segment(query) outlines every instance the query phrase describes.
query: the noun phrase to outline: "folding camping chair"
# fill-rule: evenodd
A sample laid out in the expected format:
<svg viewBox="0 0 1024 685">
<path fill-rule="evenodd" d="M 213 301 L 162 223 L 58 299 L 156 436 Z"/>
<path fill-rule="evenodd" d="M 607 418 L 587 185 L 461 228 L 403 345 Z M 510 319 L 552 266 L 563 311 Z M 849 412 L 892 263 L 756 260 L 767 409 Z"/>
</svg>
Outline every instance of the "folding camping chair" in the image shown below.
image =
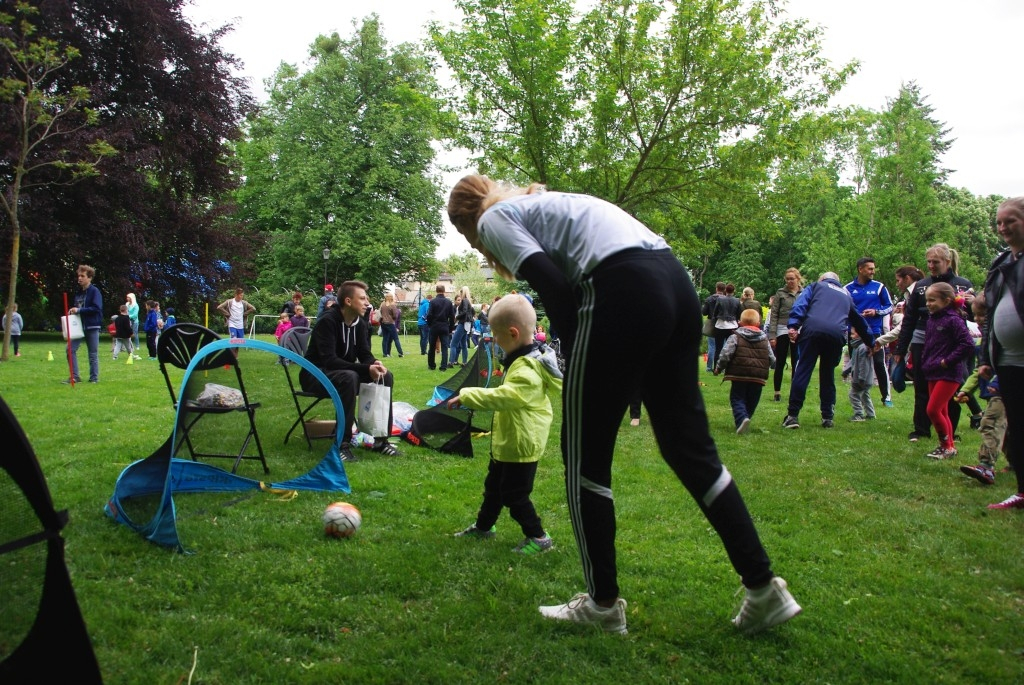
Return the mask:
<svg viewBox="0 0 1024 685">
<path fill-rule="evenodd" d="M 180 450 L 182 444 L 187 445 L 192 460 L 196 462 L 198 457 L 234 459 L 232 474 L 236 471 L 242 459 L 259 459 L 263 466 L 265 474 L 269 471 L 255 423 L 255 411 L 260 405 L 249 400 L 236 356 L 232 350 L 226 349 L 218 353 L 209 355 L 201 359 L 195 370 L 206 371 L 230 366 L 234 369 L 242 401 L 239 406 L 203 406 L 187 399 L 180 404 L 184 419 L 180 427 L 182 435 L 176 450 Z M 169 365 L 184 371 L 201 348 L 221 338 L 211 330 L 196 323 L 179 323 L 162 331 L 158 339 L 157 356 L 175 410 L 182 400 L 177 396 L 168 371 Z M 249 427 L 246 433 L 240 450 L 237 454 L 202 452 L 196 451 L 191 439 L 190 432 L 199 420 L 206 416 L 228 414 L 233 412 L 243 412 L 247 415 Z M 255 441 L 258 455 L 247 455 L 246 451 L 251 441 Z"/>
<path fill-rule="evenodd" d="M 312 439 L 334 438 L 334 433 L 311 435 L 305 420 L 308 413 L 318 404 L 328 397 L 312 392 L 304 391 L 299 384 L 291 377 L 291 364 L 282 358 L 281 362 L 286 376 L 298 416 L 286 434 L 284 441 L 285 445 L 294 431 L 301 424 L 308 447 L 312 450 Z M 300 327 L 289 328 L 281 337 L 280 345 L 286 349 L 304 357 L 311 332 L 311 327 Z M 304 406 L 303 402 L 313 400 Z"/>
</svg>

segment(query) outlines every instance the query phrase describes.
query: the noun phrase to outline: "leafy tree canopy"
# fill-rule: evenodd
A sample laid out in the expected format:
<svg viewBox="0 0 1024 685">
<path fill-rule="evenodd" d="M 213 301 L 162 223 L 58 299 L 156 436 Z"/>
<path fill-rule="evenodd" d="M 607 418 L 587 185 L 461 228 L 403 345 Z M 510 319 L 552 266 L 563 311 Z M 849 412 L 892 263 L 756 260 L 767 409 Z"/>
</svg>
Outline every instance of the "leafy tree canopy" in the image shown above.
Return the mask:
<svg viewBox="0 0 1024 685">
<path fill-rule="evenodd" d="M 824 106 L 855 69 L 854 63 L 835 70 L 820 55 L 820 30 L 782 16 L 773 2 L 640 0 L 603 0 L 581 17 L 570 0 L 458 0 L 465 17 L 458 28 L 431 27 L 431 43 L 452 71 L 457 87 L 448 101 L 453 142 L 472 151 L 482 172 L 513 181 L 539 181 L 556 190 L 585 192 L 608 199 L 657 229 L 717 220 L 726 213 L 749 217 L 761 207 L 759 196 L 774 161 L 803 151 L 810 112 Z M 733 235 L 740 229 L 734 222 L 724 233 Z"/>
<path fill-rule="evenodd" d="M 311 47 L 311 68 L 302 74 L 292 65 L 283 65 L 272 80 L 269 101 L 249 123 L 245 140 L 238 145 L 239 173 L 245 179 L 237 193 L 238 219 L 265 235 L 270 248 L 259 258 L 260 284 L 269 286 L 320 283 L 324 270 L 323 250 L 328 247 L 327 279 L 335 282 L 354 278 L 366 281 L 375 300 L 387 284 L 401 282 L 406 275 L 434 265 L 433 252 L 442 231 L 440 181 L 431 170 L 436 151 L 432 148 L 438 108 L 431 63 L 409 44 L 389 50 L 376 16 L 369 17 L 347 41 L 336 35 L 319 37 Z"/>
</svg>

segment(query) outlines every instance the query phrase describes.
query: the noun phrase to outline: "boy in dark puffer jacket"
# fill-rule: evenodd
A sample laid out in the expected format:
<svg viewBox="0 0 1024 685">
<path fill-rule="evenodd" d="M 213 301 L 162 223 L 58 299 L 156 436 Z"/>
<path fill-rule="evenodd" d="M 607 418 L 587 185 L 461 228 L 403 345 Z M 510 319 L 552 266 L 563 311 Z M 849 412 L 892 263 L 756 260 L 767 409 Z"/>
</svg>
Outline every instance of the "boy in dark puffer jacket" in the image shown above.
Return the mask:
<svg viewBox="0 0 1024 685">
<path fill-rule="evenodd" d="M 724 380 L 731 381 L 730 402 L 738 435 L 746 433 L 769 375 L 769 370 L 775 366 L 775 356 L 767 337 L 760 327 L 760 313 L 754 309 L 746 309 L 740 314 L 740 326 L 726 341 L 720 354 L 714 372 L 715 376 L 725 372 Z"/>
</svg>

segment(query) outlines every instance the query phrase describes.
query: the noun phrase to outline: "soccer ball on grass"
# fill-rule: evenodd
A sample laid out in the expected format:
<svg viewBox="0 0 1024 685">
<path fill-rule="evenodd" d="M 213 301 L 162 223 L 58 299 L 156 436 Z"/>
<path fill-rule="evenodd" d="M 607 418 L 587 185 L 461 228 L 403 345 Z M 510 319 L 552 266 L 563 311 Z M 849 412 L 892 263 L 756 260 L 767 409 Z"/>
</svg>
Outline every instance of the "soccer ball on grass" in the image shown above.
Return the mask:
<svg viewBox="0 0 1024 685">
<path fill-rule="evenodd" d="M 335 502 L 328 505 L 322 517 L 325 534 L 330 537 L 345 538 L 353 536 L 361 525 L 362 519 L 361 512 L 352 504 L 345 502 Z"/>
</svg>

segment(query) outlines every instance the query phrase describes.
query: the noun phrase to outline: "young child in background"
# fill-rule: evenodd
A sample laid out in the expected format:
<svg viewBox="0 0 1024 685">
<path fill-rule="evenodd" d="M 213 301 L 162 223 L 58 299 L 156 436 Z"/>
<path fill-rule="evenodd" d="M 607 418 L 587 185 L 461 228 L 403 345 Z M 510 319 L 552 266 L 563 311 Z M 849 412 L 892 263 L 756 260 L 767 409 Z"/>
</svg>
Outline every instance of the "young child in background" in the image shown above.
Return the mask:
<svg viewBox="0 0 1024 685">
<path fill-rule="evenodd" d="M 151 300 L 147 300 L 146 304 L 147 308 L 147 314 L 144 327 L 147 348 L 149 355 L 149 360 L 157 360 L 157 339 L 162 322 L 159 316 L 159 304 L 155 301 Z"/>
<path fill-rule="evenodd" d="M 176 324 L 176 318 L 174 310 L 171 306 L 166 309 L 166 312 L 162 328 L 161 330 L 168 328 Z"/>
<path fill-rule="evenodd" d="M 115 331 L 114 336 L 113 359 L 117 360 L 121 349 L 126 350 L 129 356 L 134 356 L 134 351 L 133 338 L 134 334 L 131 319 L 128 314 L 128 308 L 126 304 L 120 305 L 119 314 L 114 317 L 114 323 Z"/>
<path fill-rule="evenodd" d="M 291 323 L 292 327 L 309 327 L 309 320 L 305 315 L 305 311 L 303 305 L 299 304 L 295 304 L 295 313 L 291 318 Z"/>
<path fill-rule="evenodd" d="M 966 361 L 974 352 L 974 343 L 965 321 L 965 313 L 962 308 L 963 301 L 948 283 L 938 281 L 928 286 L 925 292 L 925 303 L 930 315 L 926 325 L 925 339 L 921 356 L 921 370 L 928 384 L 929 396 L 926 410 L 939 438 L 939 446 L 926 456 L 933 459 L 947 459 L 957 456 L 948 408 L 948 404 L 966 377 Z"/>
<path fill-rule="evenodd" d="M 553 350 L 534 339 L 536 312 L 528 300 L 519 295 L 507 295 L 491 306 L 489 319 L 494 341 L 504 352 L 505 375 L 502 385 L 492 388 L 464 388 L 446 403 L 450 410 L 461 407 L 494 411 L 491 439 L 491 455 L 485 480 L 483 498 L 475 524 L 454 535 L 483 539 L 495 537 L 494 526 L 504 506 L 508 507 L 510 516 L 520 525 L 525 538 L 513 551 L 525 555 L 533 555 L 549 551 L 554 543 L 546 532 L 530 498 L 539 461 L 547 445 L 553 414 L 549 393 L 561 392 L 562 376 Z"/>
<path fill-rule="evenodd" d="M 1007 426 L 1006 412 L 996 375 L 989 380 L 981 377 L 976 368 L 955 396 L 957 402 L 966 403 L 971 395 L 976 392 L 988 402 L 981 415 L 979 428 L 982 439 L 978 454 L 978 465 L 961 465 L 960 471 L 986 485 L 994 484 L 996 462 L 1000 453 L 1003 449 Z M 985 326 L 988 310 L 983 291 L 977 295 L 971 305 L 975 321 L 981 327 Z"/>
<path fill-rule="evenodd" d="M 280 314 L 278 323 L 274 334 L 279 345 L 281 340 L 281 339 L 285 332 L 294 326 L 288 311 L 282 311 Z"/>
<path fill-rule="evenodd" d="M 875 411 L 870 395 L 870 391 L 875 382 L 874 364 L 872 356 L 874 350 L 865 345 L 856 331 L 851 329 L 850 356 L 841 374 L 844 379 L 850 378 L 851 386 L 849 392 L 849 398 L 853 411 L 852 422 L 859 422 L 875 418 Z"/>
<path fill-rule="evenodd" d="M 731 381 L 730 400 L 737 434 L 747 433 L 753 415 L 758 405 L 763 388 L 775 363 L 775 356 L 766 334 L 760 327 L 760 312 L 752 308 L 741 311 L 737 331 L 726 339 L 717 360 L 713 375 L 725 374 L 724 380 Z"/>
</svg>

